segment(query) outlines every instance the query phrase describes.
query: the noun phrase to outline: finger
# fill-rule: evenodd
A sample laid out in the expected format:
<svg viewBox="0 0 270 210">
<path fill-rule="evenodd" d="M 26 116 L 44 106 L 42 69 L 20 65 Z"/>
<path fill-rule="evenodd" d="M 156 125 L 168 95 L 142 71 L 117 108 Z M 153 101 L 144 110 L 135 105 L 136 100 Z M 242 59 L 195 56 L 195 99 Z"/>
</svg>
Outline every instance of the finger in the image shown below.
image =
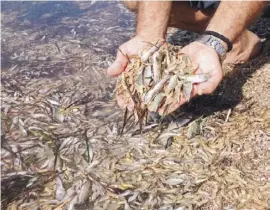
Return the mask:
<svg viewBox="0 0 270 210">
<path fill-rule="evenodd" d="M 118 51 L 116 58 L 116 59 L 112 65 L 107 69 L 107 74 L 109 74 L 111 76 L 116 76 L 122 73 L 125 69 L 127 67 L 128 61 L 127 57 L 125 55 L 124 56 L 122 52 Z"/>
</svg>

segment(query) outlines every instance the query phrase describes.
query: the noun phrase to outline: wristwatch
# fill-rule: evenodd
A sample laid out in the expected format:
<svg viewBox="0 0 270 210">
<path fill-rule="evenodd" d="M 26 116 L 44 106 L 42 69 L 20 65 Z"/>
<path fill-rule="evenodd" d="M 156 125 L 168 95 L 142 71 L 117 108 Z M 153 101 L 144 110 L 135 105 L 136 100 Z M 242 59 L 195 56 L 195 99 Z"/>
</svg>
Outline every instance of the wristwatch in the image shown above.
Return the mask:
<svg viewBox="0 0 270 210">
<path fill-rule="evenodd" d="M 221 62 L 223 62 L 225 60 L 226 56 L 226 50 L 219 40 L 215 37 L 211 35 L 204 35 L 204 34 L 200 36 L 196 41 L 197 41 L 211 47 L 216 51 L 220 58 Z"/>
</svg>

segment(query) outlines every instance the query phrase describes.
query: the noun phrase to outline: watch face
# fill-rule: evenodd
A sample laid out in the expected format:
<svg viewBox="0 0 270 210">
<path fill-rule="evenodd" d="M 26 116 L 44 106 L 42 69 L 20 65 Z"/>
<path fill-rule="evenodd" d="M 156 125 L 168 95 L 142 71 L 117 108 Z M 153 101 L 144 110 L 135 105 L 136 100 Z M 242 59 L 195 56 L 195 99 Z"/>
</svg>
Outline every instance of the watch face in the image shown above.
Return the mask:
<svg viewBox="0 0 270 210">
<path fill-rule="evenodd" d="M 226 52 L 223 46 L 219 41 L 219 40 L 214 37 L 215 36 L 207 35 L 203 35 L 197 40 L 200 42 L 206 45 L 211 47 L 217 52 L 220 57 L 224 57 L 226 54 Z"/>
</svg>

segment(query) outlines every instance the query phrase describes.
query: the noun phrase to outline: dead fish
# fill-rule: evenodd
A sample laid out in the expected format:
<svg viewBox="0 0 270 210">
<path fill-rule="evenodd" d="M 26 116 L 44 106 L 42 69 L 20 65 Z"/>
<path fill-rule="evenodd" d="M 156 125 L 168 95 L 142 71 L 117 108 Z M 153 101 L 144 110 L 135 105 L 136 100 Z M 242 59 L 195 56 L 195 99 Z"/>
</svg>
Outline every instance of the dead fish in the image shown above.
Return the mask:
<svg viewBox="0 0 270 210">
<path fill-rule="evenodd" d="M 192 92 L 193 84 L 190 82 L 186 83 L 184 83 L 183 86 L 183 92 L 188 102 L 190 100 L 191 92 Z"/>
<path fill-rule="evenodd" d="M 55 194 L 57 195 L 55 195 L 57 200 L 61 201 L 64 197 L 66 193 L 64 186 L 63 188 L 63 183 L 61 178 L 59 177 L 57 177 L 56 180 L 56 190 Z"/>
<path fill-rule="evenodd" d="M 187 136 L 189 140 L 190 139 L 194 137 L 196 135 L 200 134 L 202 131 L 202 127 L 204 122 L 202 118 L 198 118 L 198 119 L 189 124 L 187 132 Z"/>
<path fill-rule="evenodd" d="M 115 114 L 115 110 L 108 108 L 109 109 L 104 109 L 95 111 L 92 115 L 93 117 L 98 118 L 105 118 L 111 116 L 114 112 Z"/>
<path fill-rule="evenodd" d="M 168 91 L 170 92 L 175 89 L 175 88 L 177 85 L 177 80 L 178 76 L 176 75 L 174 75 L 170 78 L 168 86 Z"/>
<path fill-rule="evenodd" d="M 159 83 L 157 82 L 161 79 L 162 71 L 162 59 L 164 54 L 162 53 L 164 52 L 158 51 L 153 54 L 153 78 L 155 83 Z"/>
<path fill-rule="evenodd" d="M 186 81 L 187 82 L 196 83 L 200 83 L 204 82 L 208 80 L 208 76 L 205 74 L 196 74 L 192 75 L 189 75 L 177 76 L 181 79 Z"/>
<path fill-rule="evenodd" d="M 46 100 L 47 100 L 51 105 L 60 106 L 60 103 L 58 102 L 47 98 Z"/>
<path fill-rule="evenodd" d="M 89 197 L 91 186 L 90 182 L 88 181 L 86 181 L 82 186 L 80 192 L 78 196 L 78 203 L 85 203 Z"/>
<path fill-rule="evenodd" d="M 164 42 L 158 42 L 157 44 L 152 46 L 149 50 L 142 54 L 141 59 L 142 62 L 146 62 L 149 58 L 154 53 L 162 46 Z"/>
<path fill-rule="evenodd" d="M 156 95 L 153 101 L 149 104 L 148 105 L 148 110 L 152 112 L 157 112 L 158 108 L 159 108 L 161 103 L 165 96 L 163 93 L 160 93 Z"/>
<path fill-rule="evenodd" d="M 148 66 L 146 66 L 143 72 L 143 78 L 142 76 L 143 81 L 143 85 L 148 86 L 149 86 L 152 80 L 152 70 L 150 65 Z"/>
<path fill-rule="evenodd" d="M 175 185 L 178 185 L 184 183 L 185 180 L 184 180 L 180 178 L 171 178 L 165 181 L 165 183 L 169 185 L 173 185 L 171 186 Z"/>
<path fill-rule="evenodd" d="M 163 88 L 164 84 L 168 81 L 169 77 L 169 75 L 167 75 L 152 88 L 154 89 L 152 89 L 145 95 L 144 100 L 147 105 L 159 91 Z"/>
</svg>

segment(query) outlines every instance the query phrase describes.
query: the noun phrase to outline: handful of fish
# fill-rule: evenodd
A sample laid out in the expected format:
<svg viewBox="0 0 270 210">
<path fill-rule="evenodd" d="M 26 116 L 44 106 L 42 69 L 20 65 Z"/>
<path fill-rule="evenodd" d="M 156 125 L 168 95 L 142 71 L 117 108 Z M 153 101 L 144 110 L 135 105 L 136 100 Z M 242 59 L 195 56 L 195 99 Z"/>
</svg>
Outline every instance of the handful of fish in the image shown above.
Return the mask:
<svg viewBox="0 0 270 210">
<path fill-rule="evenodd" d="M 199 83 L 207 81 L 209 75 L 203 74 L 195 74 L 196 68 L 193 64 L 189 56 L 180 52 L 181 47 L 170 45 L 171 44 L 164 45 L 160 43 L 143 52 L 141 56 L 130 58 L 129 63 L 126 69 L 119 78 L 117 83 L 116 90 L 115 89 L 117 96 L 122 98 L 124 103 L 124 107 L 135 114 L 135 119 L 140 121 L 150 112 L 158 113 L 159 108 L 163 107 L 164 111 L 163 114 L 164 116 L 168 114 L 168 110 L 174 105 L 176 101 L 179 102 L 183 98 L 187 101 L 189 101 L 194 83 Z"/>
</svg>

